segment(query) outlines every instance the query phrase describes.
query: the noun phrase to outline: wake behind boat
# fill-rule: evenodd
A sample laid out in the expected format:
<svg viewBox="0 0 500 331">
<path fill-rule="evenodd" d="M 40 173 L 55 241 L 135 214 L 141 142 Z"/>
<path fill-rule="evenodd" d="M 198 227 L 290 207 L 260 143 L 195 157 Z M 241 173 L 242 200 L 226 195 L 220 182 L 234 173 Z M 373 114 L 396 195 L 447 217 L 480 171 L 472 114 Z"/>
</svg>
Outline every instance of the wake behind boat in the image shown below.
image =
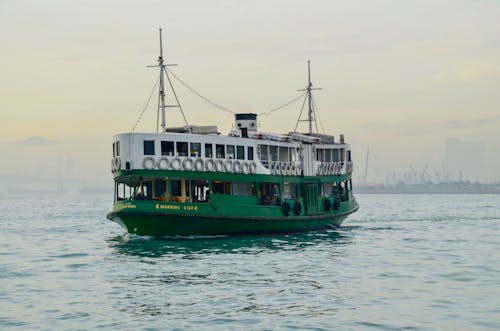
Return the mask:
<svg viewBox="0 0 500 331">
<path fill-rule="evenodd" d="M 235 113 L 235 128 L 226 136 L 219 134 L 216 126 L 197 126 L 186 123 L 184 127 L 170 128 L 166 126 L 166 111 L 165 93 L 166 77 L 177 103 L 173 106 L 182 109 L 173 88 L 163 57 L 160 28 L 160 55 L 157 65 L 160 69 L 159 100 L 159 110 L 161 114 L 161 132 L 151 133 L 124 133 L 113 136 L 113 155 L 111 166 L 115 184 L 113 211 L 106 217 L 123 226 L 129 233 L 156 236 L 218 235 L 286 233 L 321 229 L 340 226 L 347 216 L 358 209 L 358 205 L 352 193 L 352 163 L 350 147 L 340 134 L 338 141 L 331 135 L 314 133 L 315 113 L 312 96 L 313 91 L 308 63 L 308 84 L 304 90 L 304 104 L 307 100 L 309 132 L 305 133 L 291 132 L 284 134 L 257 131 L 257 113 Z"/>
</svg>

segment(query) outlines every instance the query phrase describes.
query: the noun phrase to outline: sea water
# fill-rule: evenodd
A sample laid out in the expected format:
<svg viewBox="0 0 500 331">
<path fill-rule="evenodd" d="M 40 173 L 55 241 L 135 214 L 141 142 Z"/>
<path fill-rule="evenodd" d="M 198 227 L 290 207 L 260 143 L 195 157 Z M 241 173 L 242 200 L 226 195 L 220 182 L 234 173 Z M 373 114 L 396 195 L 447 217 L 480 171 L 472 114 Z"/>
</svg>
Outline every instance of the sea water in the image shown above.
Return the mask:
<svg viewBox="0 0 500 331">
<path fill-rule="evenodd" d="M 361 207 L 339 229 L 291 235 L 156 239 L 124 235 L 124 229 L 104 218 L 112 203 L 108 195 L 3 196 L 0 200 L 0 330 L 65 330 L 69 329 L 138 330 L 356 330 L 495 330 L 500 329 L 500 195 L 356 195 Z"/>
</svg>

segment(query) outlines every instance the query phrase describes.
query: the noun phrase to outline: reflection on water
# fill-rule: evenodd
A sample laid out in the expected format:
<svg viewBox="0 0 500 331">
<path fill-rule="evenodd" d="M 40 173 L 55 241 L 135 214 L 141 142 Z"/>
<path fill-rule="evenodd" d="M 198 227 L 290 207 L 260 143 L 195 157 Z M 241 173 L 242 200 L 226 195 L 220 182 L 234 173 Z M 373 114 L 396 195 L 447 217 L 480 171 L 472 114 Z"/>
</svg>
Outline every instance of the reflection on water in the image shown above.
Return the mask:
<svg viewBox="0 0 500 331">
<path fill-rule="evenodd" d="M 125 234 L 121 236 L 112 237 L 107 240 L 110 247 L 116 252 L 120 254 L 144 257 L 159 257 L 170 254 L 179 254 L 183 255 L 198 254 L 258 254 L 265 251 L 282 250 L 290 251 L 293 250 L 300 250 L 310 246 L 314 246 L 320 244 L 344 244 L 349 243 L 349 237 L 343 234 L 351 228 L 346 227 L 341 230 L 329 230 L 296 234 L 265 236 L 215 236 L 205 237 L 201 236 L 191 237 L 167 237 L 161 238 L 143 237 Z"/>
</svg>

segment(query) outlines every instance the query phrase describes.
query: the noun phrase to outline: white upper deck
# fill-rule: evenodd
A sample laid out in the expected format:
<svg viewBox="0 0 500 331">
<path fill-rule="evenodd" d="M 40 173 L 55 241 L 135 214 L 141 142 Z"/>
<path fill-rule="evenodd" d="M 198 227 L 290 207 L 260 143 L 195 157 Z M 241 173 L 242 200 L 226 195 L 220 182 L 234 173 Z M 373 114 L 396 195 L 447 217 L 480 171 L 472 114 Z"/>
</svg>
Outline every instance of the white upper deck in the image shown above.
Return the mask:
<svg viewBox="0 0 500 331">
<path fill-rule="evenodd" d="M 284 134 L 260 133 L 256 132 L 243 137 L 233 130 L 230 135 L 183 133 L 179 132 L 151 133 L 126 133 L 115 135 L 113 139 L 113 150 L 112 171 L 144 169 L 148 170 L 211 171 L 235 173 L 247 173 L 298 176 L 297 175 L 311 176 L 341 174 L 350 173 L 352 169 L 350 146 L 344 143 L 335 143 L 332 136 L 315 137 L 296 133 Z"/>
</svg>

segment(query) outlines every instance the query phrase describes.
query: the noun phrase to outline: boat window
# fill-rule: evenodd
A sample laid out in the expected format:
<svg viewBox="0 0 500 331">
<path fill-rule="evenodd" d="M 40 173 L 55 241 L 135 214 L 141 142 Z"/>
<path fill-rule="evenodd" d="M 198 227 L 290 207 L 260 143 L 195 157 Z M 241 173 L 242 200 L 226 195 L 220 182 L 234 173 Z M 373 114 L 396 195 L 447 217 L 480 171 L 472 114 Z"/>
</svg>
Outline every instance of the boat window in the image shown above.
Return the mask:
<svg viewBox="0 0 500 331">
<path fill-rule="evenodd" d="M 289 162 L 288 147 L 279 147 L 279 161 L 282 162 Z"/>
<path fill-rule="evenodd" d="M 166 179 L 157 178 L 154 182 L 154 196 L 155 198 L 163 201 L 167 201 L 168 200 L 167 189 L 167 183 Z"/>
<path fill-rule="evenodd" d="M 227 194 L 227 195 L 231 194 L 231 182 L 225 181 L 212 181 L 212 192 L 216 194 Z"/>
<path fill-rule="evenodd" d="M 227 150 L 227 158 L 230 159 L 234 159 L 235 157 L 235 150 L 234 145 L 228 145 L 226 146 Z"/>
<path fill-rule="evenodd" d="M 340 149 L 340 161 L 343 162 L 345 161 L 345 149 Z"/>
<path fill-rule="evenodd" d="M 117 141 L 116 144 L 116 156 L 119 157 L 120 155 L 120 141 Z"/>
<path fill-rule="evenodd" d="M 247 149 L 247 159 L 250 160 L 254 160 L 253 151 L 253 147 L 249 146 Z"/>
<path fill-rule="evenodd" d="M 296 184 L 284 183 L 283 188 L 283 198 L 286 199 L 297 199 L 297 186 Z"/>
<path fill-rule="evenodd" d="M 161 155 L 172 156 L 174 155 L 174 142 L 172 141 L 161 141 Z"/>
<path fill-rule="evenodd" d="M 322 188 L 322 192 L 321 192 L 323 196 L 329 197 L 335 195 L 335 183 L 323 183 Z"/>
<path fill-rule="evenodd" d="M 186 142 L 176 142 L 176 146 L 177 156 L 188 156 L 188 143 Z"/>
<path fill-rule="evenodd" d="M 200 157 L 201 155 L 201 143 L 190 143 L 190 156 L 193 157 Z"/>
<path fill-rule="evenodd" d="M 143 141 L 144 155 L 155 155 L 154 140 L 145 140 Z"/>
<path fill-rule="evenodd" d="M 259 156 L 260 160 L 265 161 L 267 161 L 269 159 L 268 156 L 268 145 L 259 145 Z"/>
<path fill-rule="evenodd" d="M 271 161 L 278 161 L 278 146 L 271 146 L 273 145 L 269 146 L 269 150 L 270 158 Z"/>
<path fill-rule="evenodd" d="M 206 180 L 191 180 L 191 201 L 194 202 L 208 202 L 209 198 L 209 190 L 208 181 Z"/>
<path fill-rule="evenodd" d="M 244 146 L 237 146 L 237 151 L 236 149 L 237 155 L 237 159 L 243 160 L 245 159 L 244 154 Z"/>
<path fill-rule="evenodd" d="M 316 150 L 317 154 L 317 161 L 325 162 L 324 161 L 324 149 L 318 149 Z"/>
<path fill-rule="evenodd" d="M 170 189 L 172 197 L 175 200 L 173 201 L 181 202 L 179 198 L 183 197 L 182 196 L 182 187 L 183 181 L 179 179 L 175 179 L 170 181 Z"/>
<path fill-rule="evenodd" d="M 351 151 L 349 151 L 351 150 L 347 151 L 347 161 L 352 161 L 351 156 Z"/>
<path fill-rule="evenodd" d="M 276 183 L 259 183 L 258 187 L 259 191 L 259 204 L 264 205 L 276 206 L 280 205 L 280 194 L 279 185 Z"/>
<path fill-rule="evenodd" d="M 152 198 L 152 194 L 153 182 L 151 181 L 144 181 L 134 188 L 134 196 L 135 200 L 151 200 Z"/>
<path fill-rule="evenodd" d="M 347 201 L 346 187 L 344 182 L 340 182 L 339 185 L 340 200 L 343 201 Z"/>
<path fill-rule="evenodd" d="M 211 155 L 213 155 L 212 144 L 205 144 L 205 156 L 206 158 L 210 158 L 214 157 Z"/>
<path fill-rule="evenodd" d="M 294 146 L 293 148 L 290 148 L 290 161 L 293 162 L 297 161 L 297 148 L 296 150 Z"/>
<path fill-rule="evenodd" d="M 113 157 L 117 156 L 115 154 L 115 144 L 114 142 L 112 147 L 113 147 L 112 153 Z"/>
<path fill-rule="evenodd" d="M 225 158 L 225 145 L 222 145 L 216 144 L 216 158 Z"/>
<path fill-rule="evenodd" d="M 332 162 L 332 149 L 326 149 L 325 152 L 325 162 Z"/>
<path fill-rule="evenodd" d="M 333 152 L 333 162 L 338 162 L 340 161 L 340 157 L 339 155 L 340 149 L 334 149 Z"/>
<path fill-rule="evenodd" d="M 255 184 L 252 182 L 234 182 L 233 185 L 233 195 L 240 196 L 255 196 Z"/>
</svg>

